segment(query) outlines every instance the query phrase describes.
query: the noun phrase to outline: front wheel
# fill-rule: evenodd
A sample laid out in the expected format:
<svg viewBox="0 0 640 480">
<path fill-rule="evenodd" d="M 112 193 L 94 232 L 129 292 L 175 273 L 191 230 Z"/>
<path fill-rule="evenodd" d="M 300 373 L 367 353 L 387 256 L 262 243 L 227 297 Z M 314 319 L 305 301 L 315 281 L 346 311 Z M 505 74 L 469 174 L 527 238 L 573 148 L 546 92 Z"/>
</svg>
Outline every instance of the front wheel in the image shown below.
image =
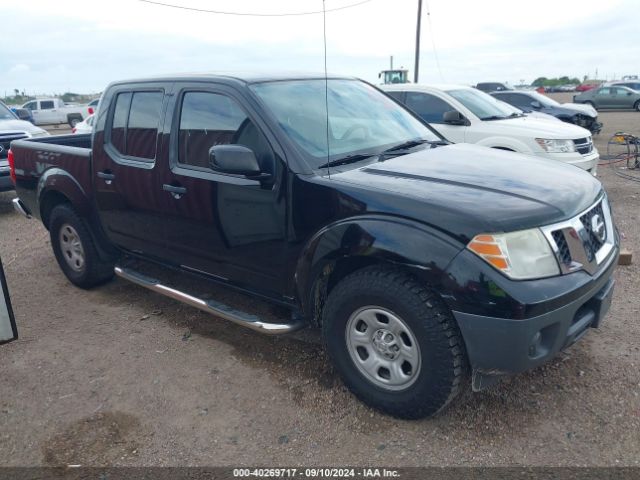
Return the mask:
<svg viewBox="0 0 640 480">
<path fill-rule="evenodd" d="M 114 276 L 113 264 L 100 258 L 89 230 L 82 218 L 81 219 L 69 204 L 63 204 L 55 207 L 51 213 L 49 225 L 50 238 L 53 250 L 59 265 L 68 279 L 74 284 L 82 288 L 88 288 L 106 282 Z"/>
<path fill-rule="evenodd" d="M 327 300 L 323 317 L 323 334 L 328 353 L 348 388 L 363 401 L 373 407 L 400 418 L 419 418 L 432 415 L 443 409 L 459 392 L 467 367 L 466 355 L 460 332 L 451 313 L 439 297 L 409 275 L 396 270 L 373 267 L 358 271 L 342 280 L 332 291 Z"/>
</svg>

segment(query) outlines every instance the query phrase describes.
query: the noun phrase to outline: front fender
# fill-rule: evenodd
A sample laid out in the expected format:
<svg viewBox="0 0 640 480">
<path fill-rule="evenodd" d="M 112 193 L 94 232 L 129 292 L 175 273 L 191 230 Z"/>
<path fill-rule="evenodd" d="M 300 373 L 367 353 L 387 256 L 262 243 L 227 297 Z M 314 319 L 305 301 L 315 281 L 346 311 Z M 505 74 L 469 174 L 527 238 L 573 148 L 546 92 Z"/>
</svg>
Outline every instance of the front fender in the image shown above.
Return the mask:
<svg viewBox="0 0 640 480">
<path fill-rule="evenodd" d="M 302 305 L 303 311 L 308 312 L 314 285 L 325 269 L 344 259 L 351 260 L 356 258 L 373 263 L 387 263 L 407 266 L 418 272 L 425 281 L 438 290 L 443 281 L 442 276 L 450 262 L 464 246 L 453 238 L 425 225 L 403 218 L 380 215 L 372 215 L 342 220 L 329 225 L 318 232 L 311 238 L 303 250 L 296 267 L 295 280 L 295 288 Z"/>
<path fill-rule="evenodd" d="M 69 172 L 57 167 L 48 168 L 38 179 L 37 194 L 41 211 L 46 197 L 50 192 L 55 192 L 63 195 L 69 200 L 76 212 L 82 216 L 87 216 L 90 212 L 90 201 L 85 191 L 75 178 Z"/>
<path fill-rule="evenodd" d="M 476 143 L 479 145 L 486 146 L 492 148 L 508 149 L 516 152 L 530 155 L 534 153 L 530 147 L 524 142 L 513 138 L 508 137 L 492 136 L 483 139 Z"/>
</svg>

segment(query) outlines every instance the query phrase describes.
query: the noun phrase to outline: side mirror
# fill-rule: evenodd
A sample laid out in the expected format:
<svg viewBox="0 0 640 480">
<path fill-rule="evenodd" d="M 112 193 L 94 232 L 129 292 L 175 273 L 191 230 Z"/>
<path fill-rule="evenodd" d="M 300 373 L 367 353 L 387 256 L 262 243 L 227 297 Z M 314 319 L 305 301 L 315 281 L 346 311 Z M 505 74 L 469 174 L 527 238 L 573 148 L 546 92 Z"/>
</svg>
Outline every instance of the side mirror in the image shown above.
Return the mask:
<svg viewBox="0 0 640 480">
<path fill-rule="evenodd" d="M 270 174 L 261 172 L 258 162 L 254 153 L 251 149 L 241 145 L 218 145 L 209 148 L 209 165 L 212 170 L 227 174 L 242 175 L 250 179 L 257 180 L 263 180 L 270 178 Z"/>
<path fill-rule="evenodd" d="M 452 111 L 448 111 L 443 114 L 443 122 L 447 124 L 454 125 L 468 125 L 468 121 L 459 111 L 454 110 Z"/>
<path fill-rule="evenodd" d="M 530 103 L 530 104 L 533 108 L 537 110 L 542 108 L 542 106 L 540 102 L 536 100 L 535 100 Z"/>
</svg>

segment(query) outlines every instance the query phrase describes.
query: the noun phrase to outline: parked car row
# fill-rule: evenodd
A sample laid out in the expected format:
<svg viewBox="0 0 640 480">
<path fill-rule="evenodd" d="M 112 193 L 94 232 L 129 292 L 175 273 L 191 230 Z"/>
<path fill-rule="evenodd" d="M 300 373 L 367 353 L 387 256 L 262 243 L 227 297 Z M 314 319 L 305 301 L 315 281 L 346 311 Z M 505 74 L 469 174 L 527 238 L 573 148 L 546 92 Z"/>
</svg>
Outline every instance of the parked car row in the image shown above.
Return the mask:
<svg viewBox="0 0 640 480">
<path fill-rule="evenodd" d="M 10 144 L 13 140 L 38 137 L 50 135 L 46 131 L 34 125 L 28 121 L 19 119 L 16 114 L 7 107 L 4 103 L 0 102 L 0 192 L 10 190 L 15 188 L 10 178 L 10 171 L 8 161 L 8 152 L 10 148 Z"/>
<path fill-rule="evenodd" d="M 382 86 L 388 94 L 415 112 L 426 122 L 432 125 L 448 139 L 456 143 L 473 143 L 497 149 L 505 150 L 557 160 L 575 165 L 596 175 L 599 154 L 592 141 L 591 133 L 582 127 L 528 116 L 522 112 L 514 112 L 512 108 L 507 108 L 503 102 L 475 88 L 455 85 L 429 86 L 410 84 L 399 84 Z M 499 92 L 503 95 L 508 92 Z"/>
</svg>

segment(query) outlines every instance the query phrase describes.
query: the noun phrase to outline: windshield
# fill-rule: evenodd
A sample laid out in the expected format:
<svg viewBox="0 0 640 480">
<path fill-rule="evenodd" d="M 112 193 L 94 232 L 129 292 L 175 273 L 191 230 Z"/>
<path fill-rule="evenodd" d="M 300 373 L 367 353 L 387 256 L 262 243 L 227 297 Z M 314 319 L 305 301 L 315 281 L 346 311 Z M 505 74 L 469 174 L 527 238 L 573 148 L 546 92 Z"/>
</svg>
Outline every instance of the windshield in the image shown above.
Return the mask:
<svg viewBox="0 0 640 480">
<path fill-rule="evenodd" d="M 365 153 L 377 154 L 390 147 L 413 140 L 442 141 L 440 137 L 394 101 L 366 83 L 357 80 L 329 79 L 326 86 L 328 94 L 325 98 L 325 79 L 268 82 L 256 84 L 251 87 L 271 112 L 286 133 L 308 156 L 314 168 L 333 160 L 350 155 Z M 328 123 L 327 118 L 326 97 L 328 101 Z"/>
<path fill-rule="evenodd" d="M 15 120 L 16 116 L 4 105 L 0 103 L 0 120 Z"/>
<path fill-rule="evenodd" d="M 512 109 L 507 107 L 500 101 L 490 95 L 476 89 L 462 89 L 458 90 L 451 90 L 446 92 L 461 103 L 481 120 L 490 120 L 508 118 L 514 113 Z"/>
<path fill-rule="evenodd" d="M 538 101 L 543 105 L 547 106 L 551 105 L 555 106 L 559 106 L 561 104 L 560 103 L 551 98 L 541 94 L 537 92 L 529 92 L 529 95 L 533 98 Z"/>
</svg>

